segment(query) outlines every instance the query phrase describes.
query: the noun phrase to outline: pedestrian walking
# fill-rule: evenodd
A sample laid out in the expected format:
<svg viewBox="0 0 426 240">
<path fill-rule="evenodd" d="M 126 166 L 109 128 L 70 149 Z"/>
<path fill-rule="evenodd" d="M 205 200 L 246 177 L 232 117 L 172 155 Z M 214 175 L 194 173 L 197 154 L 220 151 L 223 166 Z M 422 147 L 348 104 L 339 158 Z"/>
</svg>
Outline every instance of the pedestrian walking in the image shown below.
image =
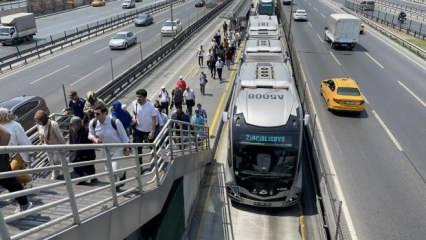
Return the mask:
<svg viewBox="0 0 426 240">
<path fill-rule="evenodd" d="M 220 28 L 216 33 L 214 37 L 215 41 L 216 41 L 216 45 L 220 45 L 221 37 L 221 35 Z"/>
<path fill-rule="evenodd" d="M 38 133 L 41 145 L 50 145 L 65 144 L 66 142 L 64 138 L 57 122 L 53 120 L 51 120 L 46 112 L 42 110 L 38 110 L 35 114 L 34 119 L 37 126 Z M 52 151 L 47 151 L 47 154 L 50 165 L 60 165 L 62 156 L 58 150 L 54 150 Z M 54 169 L 52 171 L 51 180 L 59 180 L 59 176 L 60 170 Z"/>
<path fill-rule="evenodd" d="M 203 62 L 204 50 L 202 45 L 199 46 L 201 47 L 197 50 L 198 62 L 199 66 L 202 67 L 203 67 Z"/>
<path fill-rule="evenodd" d="M 15 121 L 10 118 L 11 112 L 6 108 L 0 108 L 0 125 L 4 127 L 10 133 L 10 138 L 9 145 L 16 146 L 28 145 L 32 145 L 31 140 L 27 136 L 21 124 Z M 10 164 L 11 170 L 20 170 L 25 169 L 29 166 L 31 158 L 29 152 L 18 152 L 16 153 L 10 154 Z M 23 174 L 16 177 L 19 182 L 24 185 L 28 183 L 32 180 L 32 176 L 29 174 Z"/>
<path fill-rule="evenodd" d="M 194 115 L 192 115 L 191 119 L 191 123 L 195 125 L 200 125 L 200 126 L 195 126 L 194 129 L 198 138 L 204 137 L 205 136 L 204 132 L 204 128 L 200 127 L 201 126 L 204 126 L 205 122 L 204 118 L 203 117 L 198 109 L 196 109 Z"/>
<path fill-rule="evenodd" d="M 129 135 L 132 122 L 132 117 L 130 113 L 125 109 L 123 107 L 120 101 L 116 100 L 117 101 L 114 101 L 112 105 L 111 116 L 120 120 L 127 133 L 128 133 Z"/>
<path fill-rule="evenodd" d="M 170 105 L 170 109 L 174 108 L 173 107 L 173 106 L 177 107 L 178 106 L 182 106 L 184 99 L 183 95 L 184 89 L 183 91 L 180 87 L 176 86 L 176 88 L 172 90 L 172 104 Z"/>
<path fill-rule="evenodd" d="M 228 25 L 226 21 L 224 21 L 222 28 L 223 26 L 223 30 L 224 34 L 226 34 L 228 29 Z"/>
<path fill-rule="evenodd" d="M 216 62 L 215 65 L 218 76 L 220 81 L 222 81 L 222 72 L 224 64 L 223 63 L 222 59 L 219 57 Z"/>
<path fill-rule="evenodd" d="M 181 133 L 182 133 L 180 130 L 182 125 L 182 130 L 188 130 L 188 126 L 184 124 L 176 123 L 174 123 L 172 127 L 174 130 L 173 135 L 176 136 L 180 136 L 177 138 L 171 138 L 173 139 L 175 143 L 182 143 L 181 139 L 184 137 L 188 135 L 188 133 L 187 132 L 183 132 L 182 136 Z M 183 110 L 182 106 L 177 106 L 176 109 L 176 111 L 172 114 L 171 119 L 188 123 L 190 123 L 190 118 Z M 182 145 L 180 148 L 183 149 Z"/>
<path fill-rule="evenodd" d="M 205 124 L 203 125 L 207 126 L 207 113 L 205 109 L 203 109 L 201 103 L 198 103 L 196 107 L 197 110 L 199 110 L 200 114 L 204 119 L 205 120 Z"/>
<path fill-rule="evenodd" d="M 69 95 L 70 99 L 68 106 L 65 110 L 70 114 L 72 114 L 81 118 L 83 118 L 84 114 L 84 111 L 85 101 L 83 98 L 79 97 L 76 91 L 70 91 Z"/>
<path fill-rule="evenodd" d="M 202 95 L 204 96 L 205 94 L 205 87 L 208 82 L 207 77 L 207 75 L 202 71 L 201 71 L 199 80 L 200 82 L 200 90 Z"/>
<path fill-rule="evenodd" d="M 187 87 L 183 94 L 185 101 L 185 102 L 187 106 L 187 112 L 191 117 L 192 113 L 192 107 L 195 106 L 195 94 L 193 90 L 188 86 Z"/>
<path fill-rule="evenodd" d="M 69 128 L 69 144 L 88 144 L 93 143 L 89 139 L 89 131 L 83 126 L 82 119 L 76 116 L 71 118 Z M 85 149 L 83 150 L 74 150 L 70 152 L 70 158 L 69 156 L 70 162 L 74 163 L 95 160 L 96 158 L 96 154 L 94 149 Z M 92 164 L 83 166 L 74 167 L 74 172 L 80 177 L 82 177 L 95 174 L 95 166 Z M 90 183 L 94 184 L 98 182 L 97 178 L 91 178 Z M 76 184 L 83 185 L 88 184 L 85 180 Z"/>
<path fill-rule="evenodd" d="M 232 49 L 228 49 L 225 54 L 225 60 L 228 71 L 232 70 L 230 68 L 232 61 L 233 56 L 231 50 Z"/>
<path fill-rule="evenodd" d="M 186 88 L 186 84 L 185 80 L 184 80 L 182 75 L 180 75 L 178 81 L 177 79 L 176 86 L 179 87 L 183 92 Z"/>
<path fill-rule="evenodd" d="M 210 49 L 209 52 L 208 56 L 208 60 L 207 64 L 209 68 L 211 75 L 211 76 L 214 80 L 216 76 L 216 71 L 215 64 L 216 60 L 214 54 L 213 55 L 214 50 Z"/>
<path fill-rule="evenodd" d="M 136 93 L 137 99 L 132 102 L 133 121 L 134 127 L 133 142 L 138 143 L 144 143 L 142 142 L 148 143 L 153 141 L 155 137 L 155 133 L 157 120 L 157 115 L 154 109 L 155 109 L 153 104 L 147 97 L 147 91 L 144 89 L 139 89 Z"/>
<path fill-rule="evenodd" d="M 11 177 L 7 178 L 0 178 L 0 186 L 7 189 L 10 193 L 23 190 L 23 186 L 19 183 L 16 177 Z M 14 199 L 19 203 L 14 213 L 23 212 L 33 207 L 33 203 L 28 200 L 27 196 L 21 196 Z M 9 154 L 5 153 L 0 153 L 0 172 L 6 172 L 11 171 L 9 160 Z M 10 141 L 11 136 L 7 129 L 1 126 L 0 127 L 0 146 L 8 146 Z"/>
<path fill-rule="evenodd" d="M 168 116 L 168 109 L 170 102 L 170 97 L 168 92 L 165 87 L 166 86 L 162 86 L 161 89 L 161 90 L 158 96 L 160 100 L 160 104 L 159 108 L 160 112 L 165 111 L 165 112 Z"/>
<path fill-rule="evenodd" d="M 91 91 L 88 91 L 86 97 L 87 95 L 87 98 L 84 107 L 84 113 L 87 117 L 89 120 L 94 118 L 94 107 L 97 105 L 101 104 L 105 105 L 104 101 L 102 99 L 98 98 L 95 92 Z"/>
<path fill-rule="evenodd" d="M 107 143 L 129 143 L 129 138 L 120 120 L 113 118 L 108 115 L 108 111 L 107 107 L 103 104 L 99 103 L 94 108 L 94 112 L 95 118 L 90 121 L 89 126 L 89 130 L 88 139 L 96 144 Z M 113 160 L 111 164 L 114 172 L 114 182 L 121 181 L 126 179 L 126 172 L 117 173 L 117 171 L 123 167 L 123 161 L 115 161 Z M 130 152 L 129 149 L 120 147 L 110 149 L 111 158 L 115 158 L 129 155 Z M 116 191 L 119 192 L 120 188 L 125 184 L 116 185 Z"/>
</svg>

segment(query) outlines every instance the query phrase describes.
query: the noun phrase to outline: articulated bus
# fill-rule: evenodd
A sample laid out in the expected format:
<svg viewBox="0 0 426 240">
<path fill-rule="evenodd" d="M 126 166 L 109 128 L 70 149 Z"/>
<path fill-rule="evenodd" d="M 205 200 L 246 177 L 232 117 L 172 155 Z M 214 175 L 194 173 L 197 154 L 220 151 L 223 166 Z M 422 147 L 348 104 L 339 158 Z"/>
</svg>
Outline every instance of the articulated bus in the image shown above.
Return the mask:
<svg viewBox="0 0 426 240">
<path fill-rule="evenodd" d="M 256 16 L 250 16 L 249 18 L 248 29 L 248 39 L 280 39 L 281 33 L 280 28 L 278 22 L 277 16 L 258 15 Z"/>
</svg>

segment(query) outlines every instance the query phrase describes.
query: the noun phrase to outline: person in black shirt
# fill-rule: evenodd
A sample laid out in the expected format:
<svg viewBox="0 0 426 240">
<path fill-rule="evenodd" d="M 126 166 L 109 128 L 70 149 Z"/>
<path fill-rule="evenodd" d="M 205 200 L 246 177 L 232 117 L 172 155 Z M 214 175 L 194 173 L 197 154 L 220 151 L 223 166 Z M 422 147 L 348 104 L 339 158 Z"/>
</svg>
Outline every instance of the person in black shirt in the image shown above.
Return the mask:
<svg viewBox="0 0 426 240">
<path fill-rule="evenodd" d="M 69 98 L 70 96 L 70 100 L 68 106 L 68 107 L 66 110 L 76 116 L 82 119 L 84 115 L 83 108 L 84 110 L 85 101 L 84 99 L 79 97 L 76 91 L 70 91 Z"/>
</svg>

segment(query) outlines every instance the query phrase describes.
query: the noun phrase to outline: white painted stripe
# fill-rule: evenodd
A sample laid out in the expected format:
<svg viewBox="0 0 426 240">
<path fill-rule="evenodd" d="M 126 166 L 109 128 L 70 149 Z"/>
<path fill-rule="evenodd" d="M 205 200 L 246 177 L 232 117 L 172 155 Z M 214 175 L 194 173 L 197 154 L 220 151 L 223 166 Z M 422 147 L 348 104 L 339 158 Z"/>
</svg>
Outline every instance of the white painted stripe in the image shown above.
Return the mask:
<svg viewBox="0 0 426 240">
<path fill-rule="evenodd" d="M 319 40 L 323 43 L 324 43 L 324 41 L 321 36 L 317 33 L 318 34 L 316 34 Z"/>
<path fill-rule="evenodd" d="M 320 13 L 321 17 L 323 18 L 327 17 L 322 13 Z"/>
<path fill-rule="evenodd" d="M 101 66 L 99 67 L 93 71 L 87 74 L 71 84 L 70 86 L 73 86 L 80 82 L 89 77 L 103 68 L 105 67 L 103 66 Z"/>
<path fill-rule="evenodd" d="M 71 66 L 69 65 L 65 65 L 67 66 L 62 67 L 55 71 L 43 76 L 44 77 L 41 77 L 35 80 L 30 83 L 32 85 L 49 77 Z"/>
<path fill-rule="evenodd" d="M 325 159 L 330 169 L 330 173 L 334 173 L 331 178 L 335 187 L 337 198 L 342 201 L 342 208 L 343 216 L 346 221 L 349 235 L 352 240 L 359 240 L 351 217 L 348 206 L 343 193 L 342 188 L 337 175 L 330 151 L 328 146 L 327 139 L 324 134 L 324 131 L 321 123 L 319 117 L 315 117 L 317 123 L 319 136 L 323 145 L 325 154 Z M 316 114 L 318 112 L 315 106 L 311 91 L 310 90 L 310 86 L 311 85 L 307 84 L 307 95 L 310 101 L 314 111 L 312 114 Z M 301 71 L 304 79 L 306 80 L 308 79 L 303 69 L 302 63 L 299 58 L 299 62 L 301 66 Z"/>
<path fill-rule="evenodd" d="M 332 51 L 330 51 L 330 53 L 333 58 L 339 66 L 343 66 L 342 65 L 335 55 L 334 55 Z"/>
<path fill-rule="evenodd" d="M 402 152 L 403 150 L 399 142 L 398 141 L 389 129 L 384 122 L 380 117 L 375 111 L 376 110 L 372 110 L 373 115 L 375 116 L 379 123 L 385 131 L 391 140 L 397 148 L 398 150 Z"/>
<path fill-rule="evenodd" d="M 310 26 L 309 27 L 313 28 L 313 26 L 311 22 L 306 23 Z"/>
<path fill-rule="evenodd" d="M 404 84 L 400 81 L 397 82 L 407 91 L 418 101 L 424 106 L 422 107 L 426 107 L 426 103 L 419 97 L 410 89 Z"/>
<path fill-rule="evenodd" d="M 384 69 L 384 66 L 377 61 L 379 60 L 377 60 L 370 55 L 369 53 L 365 52 L 366 55 L 374 62 L 381 68 Z"/>
<path fill-rule="evenodd" d="M 108 46 L 103 48 L 102 48 L 96 51 L 95 50 L 95 54 L 96 54 L 105 50 L 109 47 Z"/>
</svg>

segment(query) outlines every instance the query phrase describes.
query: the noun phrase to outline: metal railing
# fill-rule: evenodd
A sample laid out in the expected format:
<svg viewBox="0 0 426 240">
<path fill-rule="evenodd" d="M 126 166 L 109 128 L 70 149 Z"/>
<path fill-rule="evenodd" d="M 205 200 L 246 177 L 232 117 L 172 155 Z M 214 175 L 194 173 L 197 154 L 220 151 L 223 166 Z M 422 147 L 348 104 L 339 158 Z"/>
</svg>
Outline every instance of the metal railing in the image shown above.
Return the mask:
<svg viewBox="0 0 426 240">
<path fill-rule="evenodd" d="M 60 170 L 64 176 L 64 181 L 55 181 L 19 191 L 10 193 L 4 193 L 0 195 L 0 201 L 7 201 L 21 196 L 36 195 L 49 191 L 55 192 L 55 189 L 62 189 L 64 195 L 48 201 L 43 198 L 43 204 L 38 204 L 34 207 L 25 211 L 8 215 L 0 215 L 0 227 L 2 239 L 21 239 L 47 228 L 54 230 L 66 220 L 72 220 L 70 225 L 78 225 L 84 220 L 119 206 L 136 197 L 161 185 L 167 175 L 169 167 L 179 156 L 189 155 L 210 149 L 209 136 L 209 129 L 205 126 L 195 125 L 179 121 L 169 120 L 163 128 L 153 143 L 135 144 L 100 144 L 25 146 L 16 146 L 0 147 L 0 153 L 57 151 L 61 154 L 60 164 L 31 169 L 5 172 L 0 172 L 0 179 L 14 177 L 24 174 L 38 174 L 55 170 Z M 38 214 L 47 216 L 49 210 L 54 211 L 59 206 L 66 206 L 68 212 L 57 218 L 48 221 L 36 227 L 10 234 L 8 225 L 20 219 Z M 93 149 L 101 151 L 103 157 L 90 161 L 70 163 L 65 156 L 72 151 Z M 104 171 L 82 177 L 72 178 L 70 172 L 73 168 L 90 165 L 105 166 Z M 90 180 L 96 178 L 102 179 L 103 183 L 80 191 L 76 191 L 77 183 Z M 115 153 L 123 148 L 132 148 L 132 153 L 127 156 Z M 130 178 L 118 180 L 115 176 L 125 171 Z M 114 170 L 112 166 L 113 161 L 122 162 L 123 167 Z M 116 187 L 124 184 L 128 187 L 121 192 L 116 192 Z M 86 204 L 79 204 L 79 200 L 84 200 Z M 103 198 L 99 199 L 100 192 L 104 194 Z M 91 205 L 86 205 L 89 200 Z M 147 171 L 142 173 L 142 169 Z"/>
<path fill-rule="evenodd" d="M 96 37 L 114 29 L 118 28 L 131 23 L 136 15 L 143 12 L 150 12 L 150 13 L 163 10 L 169 6 L 170 2 L 182 2 L 182 0 L 168 0 L 166 1 L 162 1 L 143 8 L 134 10 L 129 12 L 95 22 L 82 27 L 66 31 L 60 34 L 55 35 L 51 35 L 45 39 L 42 40 L 36 39 L 34 45 L 23 50 L 16 46 L 16 52 L 12 54 L 0 58 L 0 72 L 7 68 L 12 69 L 15 64 L 27 64 L 30 59 L 39 59 L 46 54 L 51 54 L 56 51 L 80 42 Z"/>
<path fill-rule="evenodd" d="M 356 12 L 356 13 L 379 23 L 384 24 L 388 27 L 399 30 L 400 31 L 404 31 L 408 34 L 413 36 L 424 40 L 426 37 L 426 28 L 424 20 L 425 19 L 419 20 L 408 19 L 403 23 L 398 22 L 398 13 L 385 12 L 377 10 L 373 11 L 365 11 L 361 10 L 359 4 L 349 0 L 345 0 L 345 4 L 344 5 L 346 8 Z"/>
<path fill-rule="evenodd" d="M 384 27 L 380 26 L 377 22 L 381 21 L 373 16 L 362 14 L 358 12 L 356 12 L 348 8 L 341 8 L 345 11 L 354 15 L 356 15 L 359 17 L 370 26 L 383 34 L 388 37 L 397 42 L 401 45 L 406 48 L 420 57 L 424 60 L 426 60 L 426 51 L 418 46 L 400 37 L 396 34 L 393 33 Z M 381 22 L 382 24 L 386 24 L 385 22 Z"/>
<path fill-rule="evenodd" d="M 335 190 L 336 188 L 332 178 L 335 176 L 330 173 L 329 167 L 326 163 L 326 157 L 322 151 L 323 143 L 318 137 L 317 116 L 312 105 L 306 98 L 309 92 L 307 89 L 307 80 L 303 74 L 294 41 L 293 32 L 289 33 L 289 22 L 287 17 L 291 20 L 291 16 L 281 14 L 280 18 L 289 51 L 290 58 L 294 77 L 304 111 L 308 113 L 312 116 L 306 127 L 304 142 L 311 151 L 312 155 L 307 161 L 308 166 L 314 179 L 316 193 L 319 197 L 317 203 L 323 226 L 326 231 L 325 233 L 329 239 L 337 240 L 346 239 L 350 239 L 343 213 L 341 211 L 342 202 L 337 195 Z M 280 14 L 284 12 L 280 3 L 278 6 Z"/>
<path fill-rule="evenodd" d="M 10 10 L 11 9 L 27 7 L 28 5 L 28 4 L 27 0 L 20 0 L 16 1 L 6 2 L 0 3 L 0 11 Z"/>
</svg>

